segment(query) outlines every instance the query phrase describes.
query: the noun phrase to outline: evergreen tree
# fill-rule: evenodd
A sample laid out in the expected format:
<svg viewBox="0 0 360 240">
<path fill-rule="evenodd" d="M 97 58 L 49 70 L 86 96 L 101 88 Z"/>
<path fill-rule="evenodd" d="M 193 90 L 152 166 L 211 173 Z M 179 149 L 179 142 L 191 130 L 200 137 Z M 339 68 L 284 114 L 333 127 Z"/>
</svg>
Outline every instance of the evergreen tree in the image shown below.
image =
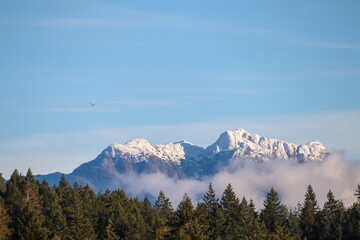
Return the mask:
<svg viewBox="0 0 360 240">
<path fill-rule="evenodd" d="M 2 173 L 0 173 L 0 195 L 2 198 L 6 190 L 6 183 L 3 177 L 2 178 Z"/>
<path fill-rule="evenodd" d="M 81 187 L 79 190 L 79 194 L 81 198 L 84 215 L 84 217 L 88 219 L 93 227 L 94 226 L 95 226 L 97 222 L 97 215 L 98 217 L 97 209 L 98 211 L 97 202 L 97 198 L 93 190 L 91 190 L 88 184 L 84 187 Z"/>
<path fill-rule="evenodd" d="M 302 238 L 302 231 L 300 225 L 299 208 L 297 208 L 293 211 L 292 209 L 290 212 L 288 217 L 286 221 L 286 225 L 285 225 L 289 231 L 291 237 L 295 240 L 301 240 Z"/>
<path fill-rule="evenodd" d="M 344 239 L 350 240 L 355 239 L 360 239 L 360 199 L 357 199 L 359 200 L 355 203 L 350 207 L 349 207 L 345 213 L 344 228 Z"/>
<path fill-rule="evenodd" d="M 112 218 L 109 218 L 103 235 L 101 239 L 106 240 L 119 240 L 120 238 L 116 235 L 115 230 L 113 224 Z"/>
<path fill-rule="evenodd" d="M 73 240 L 91 239 L 95 239 L 95 234 L 89 218 L 85 216 L 84 211 L 84 207 L 83 209 L 84 204 L 82 200 L 79 191 L 80 193 L 80 187 L 75 182 L 74 187 L 74 188 L 70 196 L 70 201 L 72 204 L 72 208 L 68 209 L 69 210 L 67 217 L 69 229 L 71 236 L 75 239 Z"/>
<path fill-rule="evenodd" d="M 256 217 L 256 212 L 255 214 L 253 203 L 251 205 L 249 204 L 248 203 L 245 197 L 244 196 L 240 204 L 240 208 L 239 215 L 240 219 L 239 224 L 241 231 L 240 237 L 243 238 L 247 237 L 245 236 L 250 236 L 253 231 L 257 220 Z"/>
<path fill-rule="evenodd" d="M 203 202 L 199 202 L 195 210 L 195 222 L 193 227 L 191 237 L 192 235 L 192 239 L 200 239 L 204 240 L 206 239 L 210 239 L 211 232 L 209 230 L 209 214 L 208 210 Z"/>
<path fill-rule="evenodd" d="M 349 207 L 345 213 L 344 230 L 344 239 L 349 239 L 347 240 L 356 239 L 360 239 L 360 184 L 358 184 L 354 195 L 357 196 L 357 202 L 356 202 L 350 207 Z"/>
<path fill-rule="evenodd" d="M 11 220 L 6 210 L 0 202 L 0 238 L 1 240 L 5 240 L 10 239 L 11 233 L 11 229 L 10 231 L 9 227 Z"/>
<path fill-rule="evenodd" d="M 356 191 L 355 189 L 355 194 L 354 194 L 357 198 L 357 202 L 360 203 L 360 184 L 358 184 L 357 187 Z"/>
<path fill-rule="evenodd" d="M 309 185 L 306 192 L 303 207 L 301 208 L 300 219 L 300 226 L 302 230 L 303 234 L 302 235 L 304 239 L 305 237 L 309 240 L 315 240 L 316 238 L 316 233 L 315 235 L 316 227 L 316 215 L 318 211 L 318 207 L 315 193 L 314 192 L 311 185 Z"/>
<path fill-rule="evenodd" d="M 260 214 L 260 218 L 265 224 L 267 228 L 270 232 L 274 232 L 276 224 L 280 225 L 282 226 L 286 219 L 287 214 L 287 210 L 285 205 L 283 205 L 279 199 L 278 194 L 274 189 L 273 186 L 264 201 L 264 209 L 262 209 Z"/>
<path fill-rule="evenodd" d="M 173 222 L 172 224 L 176 230 L 175 233 L 178 239 L 191 239 L 191 224 L 193 223 L 194 215 L 194 209 L 190 198 L 186 192 L 179 204 L 174 216 Z"/>
<path fill-rule="evenodd" d="M 55 236 L 65 239 L 66 233 L 68 232 L 67 227 L 66 219 L 64 215 L 61 207 L 59 203 L 59 199 L 55 191 L 50 188 L 46 180 L 45 180 L 40 184 L 39 189 L 40 201 L 41 205 L 42 213 L 44 217 L 44 225 L 49 231 L 49 237 L 55 238 Z"/>
<path fill-rule="evenodd" d="M 203 201 L 206 208 L 208 212 L 208 217 L 209 231 L 208 229 L 209 234 L 209 238 L 213 240 L 220 238 L 224 221 L 224 217 L 219 202 L 220 201 L 216 198 L 215 191 L 212 186 L 212 182 L 211 184 L 210 182 L 208 191 L 204 194 Z"/>
<path fill-rule="evenodd" d="M 156 216 L 155 218 L 156 213 L 154 209 L 153 210 L 152 205 L 151 203 L 147 197 L 146 196 L 140 206 L 140 211 L 146 225 L 146 235 L 145 235 L 147 239 L 154 239 L 155 237 L 155 226 Z"/>
<path fill-rule="evenodd" d="M 239 239 L 241 235 L 241 229 L 239 225 L 240 219 L 240 204 L 239 200 L 233 190 L 231 184 L 228 184 L 228 185 L 223 194 L 222 193 L 221 204 L 225 220 L 222 234 L 224 237 L 224 239 Z"/>
<path fill-rule="evenodd" d="M 18 223 L 13 235 L 14 239 L 25 240 L 33 239 L 34 240 L 43 240 L 47 239 L 47 231 L 46 229 L 42 227 L 42 220 L 40 216 L 39 215 L 38 210 L 34 209 L 29 199 L 25 199 L 22 206 L 19 216 L 17 220 Z"/>
<path fill-rule="evenodd" d="M 319 231 L 318 229 L 319 234 L 318 239 L 326 239 L 328 240 L 343 239 L 343 235 L 344 213 L 344 207 L 341 201 L 335 199 L 333 194 L 330 189 L 327 195 L 327 200 L 324 205 L 324 207 L 320 216 L 319 227 Z"/>
<path fill-rule="evenodd" d="M 155 239 L 169 239 L 171 230 L 171 227 L 169 223 L 173 216 L 173 209 L 170 202 L 169 198 L 165 197 L 164 193 L 161 190 L 160 192 L 157 199 L 155 203 L 156 218 L 155 229 Z"/>
<path fill-rule="evenodd" d="M 4 200 L 7 211 L 9 215 L 12 219 L 11 227 L 15 229 L 16 228 L 17 218 L 20 212 L 21 203 L 22 199 L 22 192 L 24 188 L 25 183 L 24 178 L 20 175 L 16 169 L 15 169 L 6 185 L 6 191 L 4 195 Z"/>
<path fill-rule="evenodd" d="M 83 211 L 82 202 L 81 198 L 79 194 L 79 186 L 75 183 L 73 189 L 70 185 L 66 180 L 64 174 L 59 182 L 59 186 L 56 189 L 59 199 L 59 203 L 62 209 L 65 216 L 68 228 L 66 234 L 67 236 L 71 236 L 74 240 L 89 239 L 95 239 L 95 234 L 92 226 L 88 218 L 86 218 Z"/>
<path fill-rule="evenodd" d="M 278 222 L 275 222 L 275 225 L 274 230 L 270 235 L 268 239 L 271 240 L 294 240 L 294 239 L 291 235 L 289 231 Z"/>
</svg>

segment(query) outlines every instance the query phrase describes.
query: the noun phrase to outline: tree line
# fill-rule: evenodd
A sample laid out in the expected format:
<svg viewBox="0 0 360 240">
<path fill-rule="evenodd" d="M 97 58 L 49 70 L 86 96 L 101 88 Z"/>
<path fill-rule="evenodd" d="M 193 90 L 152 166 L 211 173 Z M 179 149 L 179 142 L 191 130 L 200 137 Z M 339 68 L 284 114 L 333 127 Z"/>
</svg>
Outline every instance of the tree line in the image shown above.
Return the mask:
<svg viewBox="0 0 360 240">
<path fill-rule="evenodd" d="M 4 181 L 0 173 L 0 239 L 29 240 L 77 240 L 94 239 L 107 240 L 130 239 L 181 239 L 218 240 L 222 239 L 281 240 L 305 240 L 360 239 L 360 184 L 355 191 L 358 200 L 351 206 L 346 208 L 341 200 L 336 199 L 330 190 L 327 195 L 327 200 L 322 208 L 318 205 L 315 193 L 310 184 L 305 194 L 305 200 L 295 208 L 289 210 L 281 201 L 277 192 L 272 187 L 267 194 L 263 206 L 260 211 L 256 211 L 253 201 L 245 198 L 239 199 L 234 192 L 230 183 L 218 199 L 211 183 L 202 200 L 194 206 L 189 195 L 185 194 L 175 210 L 167 196 L 161 191 L 154 205 L 146 197 L 142 200 L 128 197 L 124 190 L 107 191 L 96 194 L 88 186 L 81 186 L 76 183 L 72 186 L 62 177 L 58 185 L 51 187 L 46 181 L 40 182 L 35 178 L 29 168 L 25 177 L 15 170 L 8 181 Z"/>
</svg>

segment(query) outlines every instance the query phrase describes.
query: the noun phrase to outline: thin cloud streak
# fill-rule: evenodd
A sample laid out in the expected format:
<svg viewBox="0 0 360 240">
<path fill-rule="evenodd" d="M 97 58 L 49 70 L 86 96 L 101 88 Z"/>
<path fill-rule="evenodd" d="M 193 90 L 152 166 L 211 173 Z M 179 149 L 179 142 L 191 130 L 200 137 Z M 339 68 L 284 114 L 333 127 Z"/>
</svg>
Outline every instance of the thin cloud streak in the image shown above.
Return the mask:
<svg viewBox="0 0 360 240">
<path fill-rule="evenodd" d="M 97 27 L 126 28 L 149 28 L 191 30 L 210 32 L 258 36 L 266 37 L 273 40 L 304 46 L 333 49 L 354 50 L 360 50 L 360 44 L 354 44 L 334 42 L 327 39 L 320 39 L 314 36 L 270 29 L 264 29 L 238 26 L 222 22 L 218 22 L 206 19 L 156 12 L 144 11 L 122 8 L 106 8 L 102 10 L 106 10 L 111 17 L 111 13 L 116 13 L 116 18 L 75 18 L 67 17 L 59 18 L 15 19 L 7 19 L 8 22 L 27 24 L 44 27 L 66 27 L 75 28 L 84 27 L 82 28 Z M 149 42 L 137 43 L 140 44 L 149 44 Z"/>
</svg>

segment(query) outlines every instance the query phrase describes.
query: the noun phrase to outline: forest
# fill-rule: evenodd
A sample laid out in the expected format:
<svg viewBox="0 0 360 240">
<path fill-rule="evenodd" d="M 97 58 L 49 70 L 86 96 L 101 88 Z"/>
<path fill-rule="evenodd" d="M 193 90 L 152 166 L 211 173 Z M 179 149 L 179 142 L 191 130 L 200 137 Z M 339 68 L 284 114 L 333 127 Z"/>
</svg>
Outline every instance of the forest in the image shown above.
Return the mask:
<svg viewBox="0 0 360 240">
<path fill-rule="evenodd" d="M 195 205 L 186 193 L 175 209 L 169 198 L 161 191 L 153 205 L 148 198 L 141 199 L 128 197 L 124 190 L 118 190 L 96 193 L 87 186 L 75 184 L 71 186 L 63 176 L 57 186 L 51 186 L 45 181 L 39 182 L 29 169 L 25 177 L 15 170 L 7 182 L 0 176 L 0 239 L 29 240 L 45 239 L 60 240 L 74 240 L 97 239 L 104 240 L 127 239 L 194 239 L 205 240 L 236 239 L 303 240 L 360 239 L 360 185 L 353 191 L 358 200 L 352 205 L 346 208 L 340 199 L 336 199 L 330 189 L 324 206 L 319 206 L 316 199 L 316 195 L 310 184 L 307 189 L 304 200 L 296 208 L 290 209 L 282 203 L 279 195 L 274 188 L 270 189 L 263 202 L 263 206 L 257 211 L 252 200 L 244 197 L 240 200 L 236 195 L 230 183 L 218 199 L 211 183 L 202 200 Z"/>
</svg>

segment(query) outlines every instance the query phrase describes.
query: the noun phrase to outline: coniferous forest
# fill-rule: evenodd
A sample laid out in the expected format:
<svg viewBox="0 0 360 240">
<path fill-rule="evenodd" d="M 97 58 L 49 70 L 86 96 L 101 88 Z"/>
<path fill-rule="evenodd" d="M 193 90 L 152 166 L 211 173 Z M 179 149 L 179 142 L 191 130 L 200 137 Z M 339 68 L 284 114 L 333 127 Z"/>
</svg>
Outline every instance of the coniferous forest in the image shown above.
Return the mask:
<svg viewBox="0 0 360 240">
<path fill-rule="evenodd" d="M 310 184 L 305 194 L 305 200 L 294 209 L 289 210 L 281 201 L 274 188 L 270 189 L 259 212 L 256 211 L 253 200 L 244 198 L 240 200 L 234 192 L 230 183 L 218 199 L 211 183 L 201 202 L 194 206 L 189 196 L 185 193 L 178 206 L 173 206 L 164 193 L 160 192 L 154 205 L 147 199 L 129 198 L 123 190 L 107 191 L 96 194 L 87 186 L 80 186 L 76 183 L 72 187 L 63 176 L 58 186 L 52 187 L 45 181 L 40 183 L 33 175 L 30 169 L 24 177 L 16 169 L 6 183 L 0 175 L 0 239 L 32 240 L 43 239 L 67 239 L 71 240 L 98 239 L 212 239 L 266 239 L 277 240 L 284 239 L 288 240 L 339 239 L 360 239 L 360 184 L 354 192 L 358 200 L 351 206 L 346 209 L 341 200 L 335 199 L 333 193 L 329 191 L 324 206 L 319 206 L 316 199 L 316 195 Z"/>
</svg>

